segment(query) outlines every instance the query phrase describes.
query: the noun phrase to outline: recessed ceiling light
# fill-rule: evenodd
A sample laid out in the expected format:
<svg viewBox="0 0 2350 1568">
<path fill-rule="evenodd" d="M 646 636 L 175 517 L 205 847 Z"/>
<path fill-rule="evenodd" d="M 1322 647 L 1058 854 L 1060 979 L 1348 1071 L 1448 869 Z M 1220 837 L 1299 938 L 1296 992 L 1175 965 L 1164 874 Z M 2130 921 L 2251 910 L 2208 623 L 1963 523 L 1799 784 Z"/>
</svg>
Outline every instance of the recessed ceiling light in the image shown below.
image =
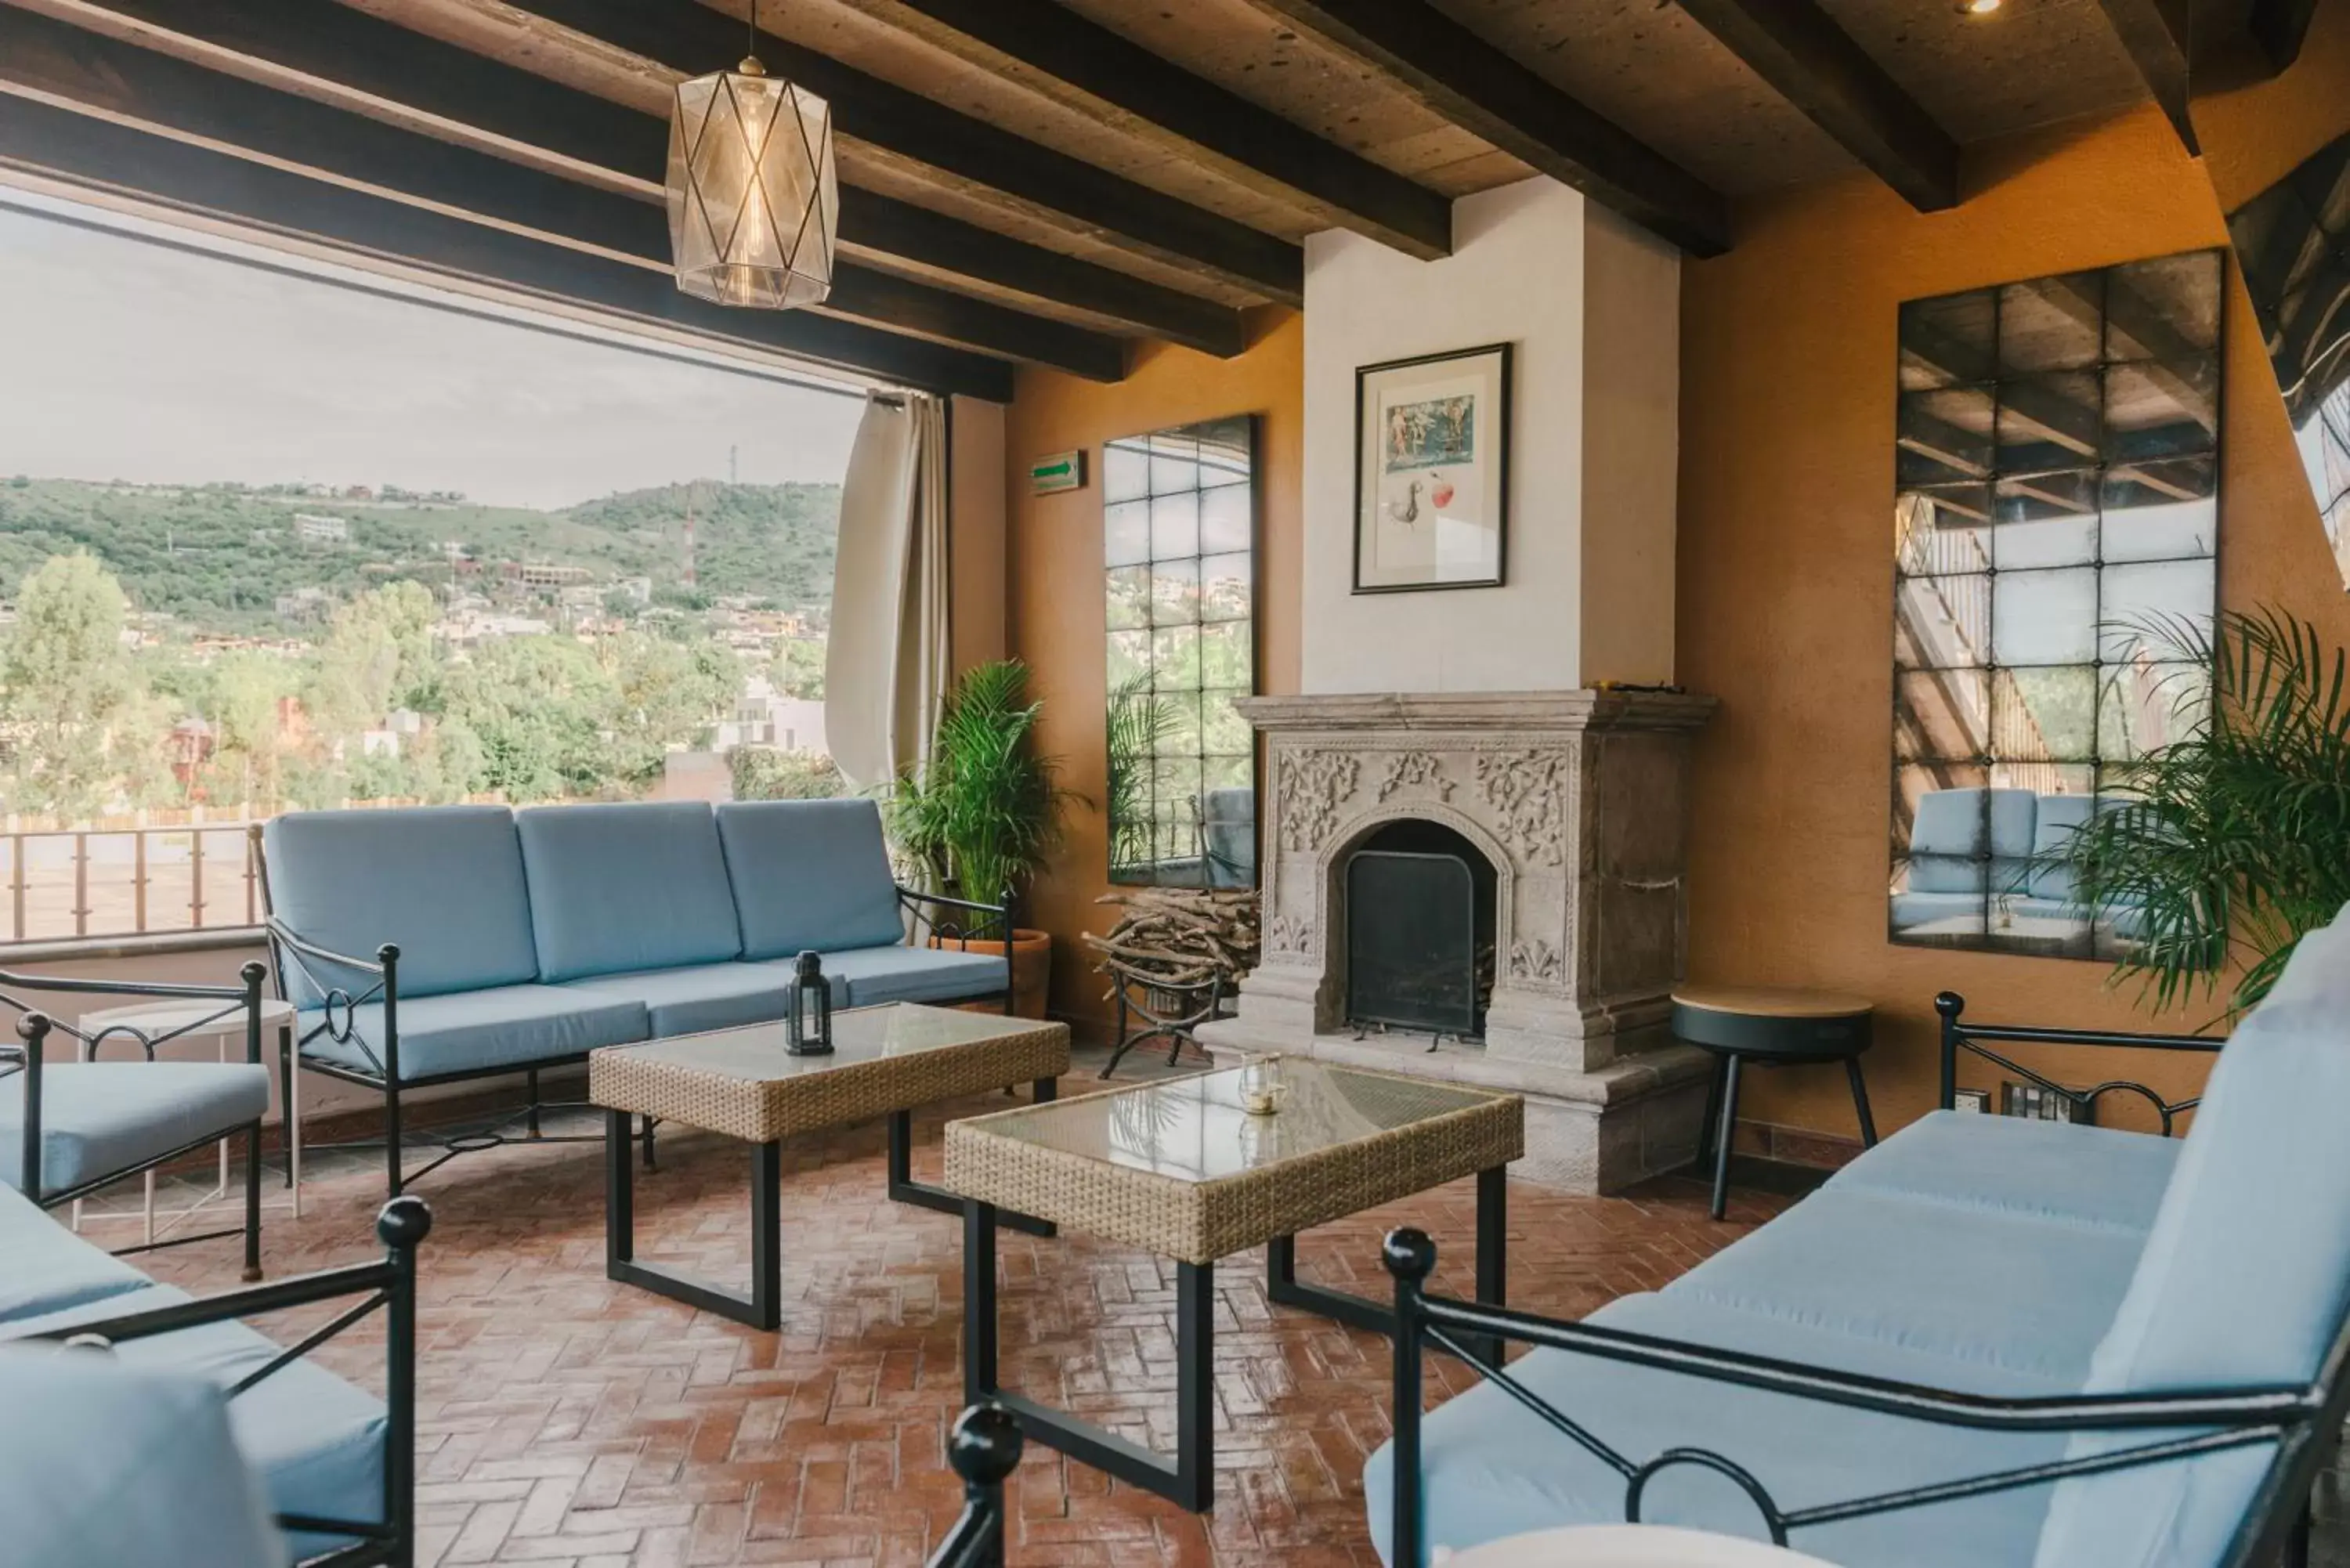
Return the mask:
<svg viewBox="0 0 2350 1568">
<path fill-rule="evenodd" d="M 2000 11 L 2003 7 L 2004 0 L 1957 0 L 1957 9 L 1962 16 L 1971 18 L 1987 17 Z"/>
</svg>

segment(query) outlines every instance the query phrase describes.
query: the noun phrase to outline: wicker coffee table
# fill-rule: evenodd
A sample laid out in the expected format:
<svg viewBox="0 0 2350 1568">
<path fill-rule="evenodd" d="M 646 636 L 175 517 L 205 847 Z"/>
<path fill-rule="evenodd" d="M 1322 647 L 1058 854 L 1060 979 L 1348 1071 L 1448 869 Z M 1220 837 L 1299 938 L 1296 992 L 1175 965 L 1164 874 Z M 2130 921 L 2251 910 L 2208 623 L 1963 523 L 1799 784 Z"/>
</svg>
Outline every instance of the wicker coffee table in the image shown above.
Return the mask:
<svg viewBox="0 0 2350 1568">
<path fill-rule="evenodd" d="M 965 1196 L 965 1400 L 996 1399 L 1014 1412 L 1026 1436 L 1201 1513 L 1212 1498 L 1211 1272 L 1217 1259 L 1267 1247 L 1272 1298 L 1383 1332 L 1392 1324 L 1388 1310 L 1368 1300 L 1295 1282 L 1292 1266 L 1297 1232 L 1473 1174 L 1478 1178 L 1477 1299 L 1499 1305 L 1505 1299 L 1505 1165 L 1523 1152 L 1523 1105 L 1519 1096 L 1291 1058 L 1278 1068 L 1288 1096 L 1277 1114 L 1253 1116 L 1242 1107 L 1243 1066 L 949 1124 L 944 1186 Z M 1000 1213 L 1032 1216 L 1175 1260 L 1177 1266 L 1178 1438 L 1173 1460 L 998 1386 L 995 1240 Z"/>
<path fill-rule="evenodd" d="M 910 1179 L 910 1113 L 915 1106 L 1030 1081 L 1037 1102 L 1051 1102 L 1070 1059 L 1066 1025 L 981 1012 L 901 1003 L 834 1013 L 835 1054 L 812 1058 L 790 1055 L 780 1022 L 596 1051 L 589 1057 L 589 1100 L 608 1111 L 608 1276 L 762 1329 L 779 1326 L 781 1293 L 780 1148 L 785 1138 L 883 1116 L 889 1121 L 889 1196 L 895 1200 L 961 1213 L 959 1196 Z M 751 1142 L 752 1286 L 744 1294 L 636 1261 L 630 1117 L 646 1115 Z M 1050 1235 L 1049 1224 L 1008 1214 L 1003 1222 Z"/>
</svg>

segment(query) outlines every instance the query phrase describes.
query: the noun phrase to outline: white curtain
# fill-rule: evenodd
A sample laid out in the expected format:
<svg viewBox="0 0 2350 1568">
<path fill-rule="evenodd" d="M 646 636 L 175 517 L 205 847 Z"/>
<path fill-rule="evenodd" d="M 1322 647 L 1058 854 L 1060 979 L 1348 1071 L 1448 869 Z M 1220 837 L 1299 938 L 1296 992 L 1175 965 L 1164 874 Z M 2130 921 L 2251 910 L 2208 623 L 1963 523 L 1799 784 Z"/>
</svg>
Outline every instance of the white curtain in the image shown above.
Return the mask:
<svg viewBox="0 0 2350 1568">
<path fill-rule="evenodd" d="M 862 789 L 885 783 L 928 757 L 949 672 L 945 412 L 940 399 L 910 393 L 870 398 L 856 437 L 843 491 L 826 678 L 826 731 L 834 760 L 853 787 Z"/>
</svg>

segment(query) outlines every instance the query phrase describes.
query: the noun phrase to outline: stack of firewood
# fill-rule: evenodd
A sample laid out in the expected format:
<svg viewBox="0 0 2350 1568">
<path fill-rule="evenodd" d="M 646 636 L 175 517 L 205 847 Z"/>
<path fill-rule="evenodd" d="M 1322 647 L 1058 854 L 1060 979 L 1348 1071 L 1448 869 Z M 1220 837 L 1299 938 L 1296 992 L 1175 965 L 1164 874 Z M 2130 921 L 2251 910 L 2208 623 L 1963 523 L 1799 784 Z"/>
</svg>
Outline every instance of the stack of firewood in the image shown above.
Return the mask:
<svg viewBox="0 0 2350 1568">
<path fill-rule="evenodd" d="M 1112 893 L 1097 901 L 1122 907 L 1118 919 L 1107 935 L 1085 934 L 1085 941 L 1102 955 L 1098 967 L 1104 973 L 1150 984 L 1182 985 L 1201 983 L 1221 974 L 1228 988 L 1256 965 L 1260 948 L 1259 903 L 1254 890 L 1215 890 L 1139 887 Z"/>
</svg>

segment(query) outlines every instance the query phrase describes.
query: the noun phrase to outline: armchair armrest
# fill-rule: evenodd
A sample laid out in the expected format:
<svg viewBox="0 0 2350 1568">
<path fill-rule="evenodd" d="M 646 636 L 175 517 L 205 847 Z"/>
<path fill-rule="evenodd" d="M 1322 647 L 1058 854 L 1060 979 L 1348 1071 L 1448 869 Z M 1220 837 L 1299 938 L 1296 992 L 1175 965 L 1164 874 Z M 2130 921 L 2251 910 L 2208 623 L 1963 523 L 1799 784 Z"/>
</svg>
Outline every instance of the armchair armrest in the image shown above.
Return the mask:
<svg viewBox="0 0 2350 1568">
<path fill-rule="evenodd" d="M 1988 1047 L 1987 1042 L 2215 1054 L 2223 1048 L 2227 1040 L 2204 1035 L 2101 1031 L 1971 1023 L 1963 1020 L 1965 1000 L 1960 993 L 1946 992 L 1936 996 L 1935 1008 L 1940 1018 L 1940 1108 L 1955 1109 L 1957 1061 L 1961 1050 L 1977 1055 L 2025 1080 L 2065 1098 L 2079 1110 L 2086 1110 L 2107 1093 L 2130 1092 L 2146 1099 L 2158 1114 L 2164 1137 L 2172 1135 L 2177 1114 L 2195 1107 L 2200 1096 L 2169 1102 L 2149 1085 L 2131 1080 L 2106 1080 L 2085 1089 L 2072 1089 Z"/>
<path fill-rule="evenodd" d="M 357 1521 L 280 1514 L 277 1522 L 290 1532 L 355 1537 L 364 1545 L 351 1554 L 337 1553 L 329 1560 L 341 1564 L 407 1562 L 414 1540 L 416 1251 L 432 1230 L 432 1213 L 422 1199 L 407 1195 L 390 1201 L 379 1213 L 376 1231 L 386 1254 L 378 1262 L 328 1270 L 193 1301 L 82 1324 L 27 1339 L 102 1348 L 190 1328 L 358 1295 L 359 1303 L 225 1389 L 232 1399 L 379 1310 L 386 1314 L 387 1374 L 381 1521 Z"/>
<path fill-rule="evenodd" d="M 2350 1322 L 2337 1330 L 2314 1382 L 2126 1393 L 2000 1397 L 1858 1375 L 1835 1369 L 1429 1295 L 1423 1291 L 1437 1253 L 1427 1235 L 1407 1228 L 1388 1236 L 1382 1260 L 1396 1283 L 1393 1568 L 1421 1568 L 1424 1558 L 1420 1488 L 1423 1355 L 1430 1345 L 1469 1363 L 1525 1408 L 1624 1478 L 1627 1520 L 1639 1522 L 1642 1493 L 1652 1476 L 1674 1465 L 1697 1465 L 1730 1479 L 1746 1493 L 1782 1547 L 1795 1529 L 2268 1443 L 2279 1450 L 2226 1567 L 2247 1568 L 2270 1561 L 2304 1503 L 2316 1469 L 2350 1402 Z M 1925 1485 L 1791 1510 L 1779 1505 L 1758 1478 L 1731 1456 L 1696 1447 L 1676 1447 L 1641 1461 L 1624 1454 L 1509 1373 L 1499 1347 L 1513 1341 L 1894 1417 L 1998 1432 L 2145 1432 L 2148 1439 Z"/>
</svg>

